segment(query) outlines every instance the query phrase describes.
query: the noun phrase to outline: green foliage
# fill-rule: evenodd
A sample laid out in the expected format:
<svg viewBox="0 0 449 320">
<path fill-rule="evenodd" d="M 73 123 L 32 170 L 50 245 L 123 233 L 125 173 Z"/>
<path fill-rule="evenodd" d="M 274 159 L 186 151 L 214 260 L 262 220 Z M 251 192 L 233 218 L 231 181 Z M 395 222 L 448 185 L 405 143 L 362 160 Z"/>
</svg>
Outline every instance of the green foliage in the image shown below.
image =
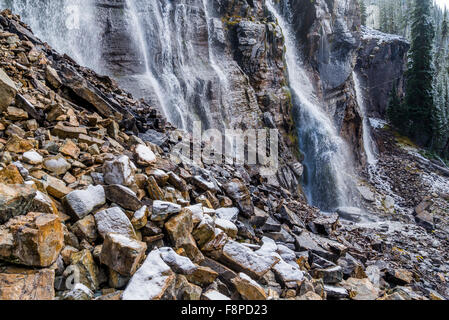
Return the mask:
<svg viewBox="0 0 449 320">
<path fill-rule="evenodd" d="M 431 17 L 431 0 L 415 0 L 415 5 L 412 15 L 411 38 L 411 45 L 409 53 L 409 63 L 406 75 L 407 84 L 406 89 L 405 103 L 407 107 L 408 117 L 410 121 L 408 131 L 410 136 L 421 145 L 428 147 L 434 132 L 431 125 L 432 121 L 432 111 L 434 110 L 433 89 L 434 72 L 433 63 L 433 41 L 435 33 Z"/>
<path fill-rule="evenodd" d="M 366 25 L 367 17 L 367 7 L 365 1 L 366 0 L 359 0 L 360 11 L 361 17 L 361 23 L 362 25 Z"/>
<path fill-rule="evenodd" d="M 394 82 L 390 95 L 389 102 L 387 110 L 387 117 L 391 125 L 393 125 L 401 134 L 405 134 L 407 131 L 409 121 L 406 107 L 401 101 L 398 95 L 396 84 Z"/>
</svg>

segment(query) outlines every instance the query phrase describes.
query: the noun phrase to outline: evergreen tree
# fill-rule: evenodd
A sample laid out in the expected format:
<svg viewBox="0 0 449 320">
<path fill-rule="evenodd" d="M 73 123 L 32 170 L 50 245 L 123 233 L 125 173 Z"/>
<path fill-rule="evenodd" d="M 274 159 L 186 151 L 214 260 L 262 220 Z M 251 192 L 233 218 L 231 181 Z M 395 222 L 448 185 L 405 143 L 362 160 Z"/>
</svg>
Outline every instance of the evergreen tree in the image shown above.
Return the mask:
<svg viewBox="0 0 449 320">
<path fill-rule="evenodd" d="M 361 17 L 361 24 L 365 26 L 367 21 L 367 7 L 365 1 L 366 0 L 359 0 L 360 9 Z"/>
<path fill-rule="evenodd" d="M 406 74 L 407 84 L 405 101 L 410 121 L 410 125 L 408 131 L 411 137 L 420 144 L 424 146 L 429 146 L 433 134 L 432 121 L 433 99 L 433 78 L 434 74 L 432 50 L 434 35 L 434 29 L 431 17 L 431 0 L 415 0 L 412 16 L 411 39 L 411 45 L 409 53 L 409 65 Z"/>
<path fill-rule="evenodd" d="M 438 82 L 432 114 L 432 127 L 434 134 L 433 133 L 432 150 L 439 154 L 443 154 L 443 150 L 445 146 L 447 141 L 448 125 L 448 117 L 444 92 L 443 84 L 442 82 Z"/>
<path fill-rule="evenodd" d="M 396 83 L 393 83 L 392 89 L 390 93 L 389 101 L 387 109 L 387 118 L 392 126 L 396 128 L 400 133 L 405 134 L 406 132 L 408 121 L 408 116 L 407 111 L 404 104 L 401 103 L 397 90 Z"/>
</svg>

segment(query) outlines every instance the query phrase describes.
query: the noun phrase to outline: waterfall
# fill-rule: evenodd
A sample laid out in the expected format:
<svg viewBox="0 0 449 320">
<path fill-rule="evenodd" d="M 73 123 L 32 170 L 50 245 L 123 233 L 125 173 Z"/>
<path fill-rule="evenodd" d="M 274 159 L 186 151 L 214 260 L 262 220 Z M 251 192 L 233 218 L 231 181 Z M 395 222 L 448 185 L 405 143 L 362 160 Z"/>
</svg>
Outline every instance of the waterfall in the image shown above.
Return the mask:
<svg viewBox="0 0 449 320">
<path fill-rule="evenodd" d="M 353 74 L 353 78 L 355 89 L 357 102 L 363 119 L 363 143 L 365 152 L 367 159 L 367 166 L 375 166 L 377 160 L 375 143 L 372 138 L 371 129 L 368 115 L 366 110 L 366 106 L 363 93 L 358 74 L 354 70 Z"/>
<path fill-rule="evenodd" d="M 154 103 L 158 104 L 160 109 L 168 121 L 174 121 L 172 114 L 168 109 L 166 105 L 166 100 L 158 81 L 156 79 L 150 66 L 150 61 L 148 53 L 148 49 L 147 44 L 138 13 L 134 1 L 130 0 L 126 0 L 126 4 L 127 12 L 130 17 L 130 22 L 133 38 L 139 48 L 144 61 L 145 73 L 143 76 L 135 76 L 138 83 L 144 83 L 144 87 L 146 83 L 154 90 L 154 92 L 157 101 L 151 101 Z M 135 95 L 139 95 L 139 92 L 134 92 Z M 177 110 L 178 114 L 181 111 Z"/>
<path fill-rule="evenodd" d="M 66 53 L 81 65 L 91 68 L 96 72 L 112 76 L 136 98 L 143 98 L 153 105 L 159 108 L 169 121 L 179 128 L 190 129 L 194 121 L 200 120 L 205 128 L 224 129 L 231 120 L 228 111 L 233 109 L 234 97 L 227 76 L 226 64 L 219 49 L 214 44 L 213 29 L 222 25 L 221 20 L 213 17 L 213 0 L 179 0 L 175 1 L 155 0 L 122 0 L 110 5 L 105 5 L 99 0 L 52 0 L 45 1 L 23 0 L 0 0 L 0 8 L 11 8 L 14 13 L 20 14 L 24 22 L 30 25 L 36 35 L 61 53 Z M 122 38 L 111 39 L 113 32 L 119 32 Z"/>
<path fill-rule="evenodd" d="M 100 52 L 101 40 L 101 34 L 95 23 L 96 18 L 94 8 L 95 5 L 94 0 L 84 0 L 80 1 L 66 0 L 38 1 L 34 0 L 0 0 L 0 8 L 11 8 L 14 13 L 20 14 L 22 18 L 33 30 L 38 37 L 47 42 L 59 52 L 66 53 L 81 65 L 89 67 L 99 72 L 103 69 L 102 61 Z"/>
<path fill-rule="evenodd" d="M 304 69 L 296 44 L 296 39 L 287 20 L 276 9 L 273 0 L 267 0 L 266 4 L 268 9 L 277 20 L 284 34 L 286 51 L 285 59 L 288 71 L 289 83 L 296 109 L 296 120 L 301 151 L 304 153 L 305 177 L 304 183 L 306 194 L 310 203 L 325 211 L 330 211 L 342 206 L 354 206 L 353 190 L 354 184 L 351 170 L 353 166 L 347 145 L 339 135 L 333 122 L 323 109 L 314 92 L 313 86 Z"/>
</svg>

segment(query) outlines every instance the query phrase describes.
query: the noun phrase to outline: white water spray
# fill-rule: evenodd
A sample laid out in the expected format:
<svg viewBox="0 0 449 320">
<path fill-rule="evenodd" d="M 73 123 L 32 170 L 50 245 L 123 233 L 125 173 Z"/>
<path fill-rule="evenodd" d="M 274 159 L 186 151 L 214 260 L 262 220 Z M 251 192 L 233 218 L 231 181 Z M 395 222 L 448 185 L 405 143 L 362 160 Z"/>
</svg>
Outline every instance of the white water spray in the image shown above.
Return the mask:
<svg viewBox="0 0 449 320">
<path fill-rule="evenodd" d="M 294 35 L 288 22 L 276 9 L 273 0 L 268 0 L 266 4 L 268 9 L 277 20 L 284 33 L 286 52 L 286 58 L 290 87 L 299 105 L 297 124 L 299 133 L 300 147 L 305 156 L 306 176 L 305 186 L 309 201 L 323 210 L 333 210 L 341 206 L 353 206 L 355 200 L 353 189 L 355 185 L 351 171 L 353 167 L 347 145 L 339 135 L 331 119 L 322 108 L 320 103 L 316 97 L 311 82 L 302 66 L 302 62 L 298 52 Z"/>
</svg>

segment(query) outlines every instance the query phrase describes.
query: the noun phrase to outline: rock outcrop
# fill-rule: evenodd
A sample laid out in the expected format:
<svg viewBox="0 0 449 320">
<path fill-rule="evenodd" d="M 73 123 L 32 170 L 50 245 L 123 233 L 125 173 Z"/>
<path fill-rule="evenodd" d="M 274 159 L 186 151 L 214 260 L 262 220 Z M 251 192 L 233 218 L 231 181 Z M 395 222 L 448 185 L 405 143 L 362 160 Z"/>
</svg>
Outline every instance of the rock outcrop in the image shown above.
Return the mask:
<svg viewBox="0 0 449 320">
<path fill-rule="evenodd" d="M 403 96 L 405 88 L 404 72 L 406 69 L 407 57 L 407 53 L 410 46 L 407 40 L 399 36 L 387 34 L 362 26 L 361 35 L 361 44 L 358 55 L 356 69 L 363 81 L 362 85 L 364 89 L 364 93 L 366 108 L 370 116 L 385 119 L 386 115 L 386 111 L 391 91 L 394 85 L 396 86 L 398 95 Z"/>
</svg>

